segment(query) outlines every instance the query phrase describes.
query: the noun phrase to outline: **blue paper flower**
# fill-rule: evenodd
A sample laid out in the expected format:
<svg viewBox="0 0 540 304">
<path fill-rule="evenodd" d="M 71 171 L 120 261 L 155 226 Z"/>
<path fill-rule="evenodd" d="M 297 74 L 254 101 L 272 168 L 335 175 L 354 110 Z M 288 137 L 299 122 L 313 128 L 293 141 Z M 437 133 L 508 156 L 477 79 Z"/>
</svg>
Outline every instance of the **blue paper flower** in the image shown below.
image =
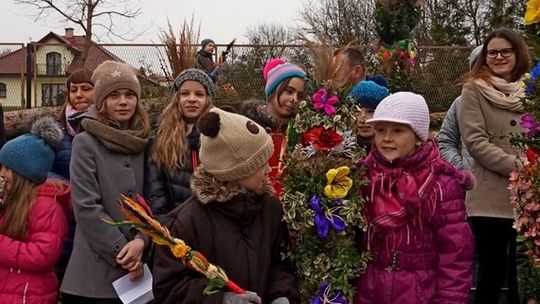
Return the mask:
<svg viewBox="0 0 540 304">
<path fill-rule="evenodd" d="M 535 88 L 536 83 L 540 77 L 540 61 L 538 61 L 534 68 L 531 70 L 530 75 L 530 79 L 526 80 L 527 88 L 526 86 L 525 93 L 528 95 L 536 95 Z"/>
<path fill-rule="evenodd" d="M 326 210 L 323 207 L 321 198 L 315 195 L 313 195 L 310 200 L 310 204 L 311 208 L 315 211 L 314 220 L 315 225 L 317 232 L 318 238 L 327 238 L 330 227 L 332 227 L 335 231 L 340 232 L 344 231 L 346 227 L 346 224 L 344 220 L 339 214 L 339 210 L 341 207 L 342 203 L 341 199 L 338 205 L 333 207 Z"/>
<path fill-rule="evenodd" d="M 346 304 L 347 300 L 344 294 L 340 291 L 331 291 L 331 285 L 327 281 L 323 281 L 316 296 L 312 299 L 311 304 Z"/>
</svg>

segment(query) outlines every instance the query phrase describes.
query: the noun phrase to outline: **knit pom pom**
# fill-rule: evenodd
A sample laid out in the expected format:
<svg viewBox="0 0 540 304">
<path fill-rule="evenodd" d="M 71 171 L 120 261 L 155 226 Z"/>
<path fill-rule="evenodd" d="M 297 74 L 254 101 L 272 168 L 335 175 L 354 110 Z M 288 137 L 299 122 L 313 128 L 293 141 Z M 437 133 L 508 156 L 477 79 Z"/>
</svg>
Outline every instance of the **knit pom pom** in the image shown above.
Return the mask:
<svg viewBox="0 0 540 304">
<path fill-rule="evenodd" d="M 63 133 L 61 128 L 59 124 L 54 117 L 48 115 L 37 118 L 32 124 L 30 133 L 31 133 L 45 140 L 47 144 L 54 148 L 57 148 L 61 145 L 63 137 Z"/>
<path fill-rule="evenodd" d="M 277 58 L 279 59 L 271 59 L 268 61 L 267 62 L 264 67 L 263 72 L 264 79 L 267 80 L 268 78 L 268 74 L 271 70 L 277 66 L 285 63 L 285 61 L 281 59 Z"/>
<path fill-rule="evenodd" d="M 220 130 L 220 117 L 218 113 L 214 112 L 209 112 L 204 114 L 199 118 L 198 123 L 198 128 L 201 133 L 206 136 L 211 137 L 216 137 Z"/>
</svg>

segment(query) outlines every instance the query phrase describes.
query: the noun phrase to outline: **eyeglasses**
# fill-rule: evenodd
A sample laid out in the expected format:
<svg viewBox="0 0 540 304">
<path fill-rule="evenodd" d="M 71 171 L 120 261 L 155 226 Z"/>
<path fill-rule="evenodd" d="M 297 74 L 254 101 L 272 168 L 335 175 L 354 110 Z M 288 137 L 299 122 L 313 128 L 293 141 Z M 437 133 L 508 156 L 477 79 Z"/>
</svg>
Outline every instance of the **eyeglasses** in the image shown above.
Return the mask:
<svg viewBox="0 0 540 304">
<path fill-rule="evenodd" d="M 503 58 L 507 58 L 511 56 L 514 52 L 512 48 L 504 48 L 502 49 L 495 49 L 487 50 L 487 58 L 491 59 L 495 59 L 500 53 Z"/>
</svg>

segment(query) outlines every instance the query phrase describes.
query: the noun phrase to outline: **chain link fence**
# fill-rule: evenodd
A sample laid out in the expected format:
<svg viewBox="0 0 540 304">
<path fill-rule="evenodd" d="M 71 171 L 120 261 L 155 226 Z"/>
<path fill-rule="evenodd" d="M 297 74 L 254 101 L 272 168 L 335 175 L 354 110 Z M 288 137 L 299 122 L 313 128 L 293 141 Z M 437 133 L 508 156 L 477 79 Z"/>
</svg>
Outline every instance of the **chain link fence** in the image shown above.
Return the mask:
<svg viewBox="0 0 540 304">
<path fill-rule="evenodd" d="M 218 77 L 217 102 L 222 104 L 235 103 L 252 98 L 264 99 L 264 81 L 261 70 L 268 59 L 279 57 L 297 63 L 310 71 L 310 58 L 306 47 L 299 45 L 234 45 Z M 417 64 L 410 76 L 410 83 L 412 90 L 425 96 L 432 112 L 445 112 L 451 103 L 460 93 L 461 87 L 459 83 L 460 79 L 468 69 L 468 57 L 471 47 L 448 47 L 420 46 L 416 48 Z M 170 72 L 164 45 L 158 44 L 101 44 L 100 46 L 124 61 L 137 68 L 149 78 L 155 87 L 156 83 L 161 88 L 143 87 L 143 98 L 161 97 L 169 93 L 166 87 L 174 77 Z M 0 102 L 5 106 L 20 107 L 25 105 L 25 66 L 26 54 L 23 44 L 0 44 Z M 46 77 L 48 88 L 65 90 L 65 75 L 56 75 L 61 77 L 52 77 L 34 72 L 32 76 L 42 83 Z M 34 58 L 32 60 L 33 71 L 44 70 L 47 66 L 46 58 Z M 6 98 L 2 97 L 2 84 L 8 83 L 14 88 L 18 89 L 14 92 L 6 92 Z M 11 60 L 1 60 L 18 50 L 22 50 L 22 57 Z M 44 98 L 39 94 L 47 94 L 40 88 L 32 88 L 34 99 Z M 217 45 L 216 58 L 225 50 L 226 45 Z M 41 101 L 33 101 L 32 106 L 43 106 Z M 366 48 L 366 57 L 370 51 Z"/>
</svg>

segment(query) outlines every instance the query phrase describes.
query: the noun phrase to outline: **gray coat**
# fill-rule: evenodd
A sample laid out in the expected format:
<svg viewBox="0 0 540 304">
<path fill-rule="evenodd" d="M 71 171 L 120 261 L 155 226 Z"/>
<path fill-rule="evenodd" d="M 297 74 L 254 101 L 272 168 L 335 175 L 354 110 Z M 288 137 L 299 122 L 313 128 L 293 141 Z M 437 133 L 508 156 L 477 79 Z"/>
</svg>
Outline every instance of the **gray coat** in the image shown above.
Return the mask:
<svg viewBox="0 0 540 304">
<path fill-rule="evenodd" d="M 126 243 L 134 238 L 135 232 L 127 228 L 117 228 L 103 222 L 104 219 L 115 221 L 121 221 L 123 217 L 118 208 L 117 199 L 121 193 L 132 196 L 142 192 L 143 188 L 144 156 L 144 151 L 130 155 L 117 153 L 107 149 L 97 138 L 86 132 L 82 132 L 74 138 L 70 168 L 72 187 L 72 201 L 75 219 L 77 223 L 74 240 L 74 246 L 61 287 L 61 292 L 93 298 L 114 298 L 118 297 L 112 286 L 113 281 L 128 273 L 116 261 L 116 256 Z M 148 245 L 148 238 L 142 237 Z"/>
<path fill-rule="evenodd" d="M 471 169 L 474 163 L 474 160 L 465 147 L 462 142 L 461 133 L 459 127 L 458 109 L 461 102 L 461 96 L 458 96 L 451 105 L 445 116 L 439 133 L 437 137 L 437 141 L 442 157 L 458 169 L 472 170 Z"/>
</svg>

